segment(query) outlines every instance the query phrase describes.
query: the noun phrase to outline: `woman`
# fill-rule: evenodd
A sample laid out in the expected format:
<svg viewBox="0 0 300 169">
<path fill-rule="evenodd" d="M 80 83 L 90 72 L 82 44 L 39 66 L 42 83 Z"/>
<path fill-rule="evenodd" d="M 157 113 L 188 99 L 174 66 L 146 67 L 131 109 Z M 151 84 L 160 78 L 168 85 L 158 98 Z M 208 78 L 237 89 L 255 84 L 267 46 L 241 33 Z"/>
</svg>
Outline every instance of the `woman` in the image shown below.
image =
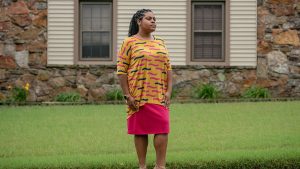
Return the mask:
<svg viewBox="0 0 300 169">
<path fill-rule="evenodd" d="M 153 140 L 156 153 L 156 162 L 155 169 L 164 169 L 166 161 L 166 153 L 168 140 L 169 126 L 169 110 L 172 87 L 172 75 L 170 61 L 167 50 L 164 43 L 164 40 L 151 34 L 156 28 L 156 19 L 152 11 L 148 9 L 143 9 L 137 11 L 132 18 L 130 24 L 128 37 L 124 41 L 118 53 L 117 72 L 127 105 L 127 122 L 128 134 L 134 135 L 134 141 L 139 162 L 140 169 L 146 169 L 146 157 L 148 142 L 148 134 L 154 134 L 154 140 Z"/>
</svg>

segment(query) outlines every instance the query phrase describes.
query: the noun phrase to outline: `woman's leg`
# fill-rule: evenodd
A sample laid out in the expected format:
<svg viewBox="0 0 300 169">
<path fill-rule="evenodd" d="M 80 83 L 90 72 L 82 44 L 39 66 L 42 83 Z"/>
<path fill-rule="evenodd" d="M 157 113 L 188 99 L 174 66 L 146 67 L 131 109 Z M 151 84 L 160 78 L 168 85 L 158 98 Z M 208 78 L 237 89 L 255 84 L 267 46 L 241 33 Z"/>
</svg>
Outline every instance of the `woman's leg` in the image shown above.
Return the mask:
<svg viewBox="0 0 300 169">
<path fill-rule="evenodd" d="M 135 145 L 138 158 L 139 162 L 140 169 L 141 168 L 145 168 L 146 166 L 146 156 L 148 144 L 148 135 L 135 135 L 134 138 Z"/>
<path fill-rule="evenodd" d="M 168 134 L 156 134 L 154 137 L 154 145 L 156 153 L 156 167 L 157 169 L 161 169 L 165 168 L 166 160 L 166 154 L 168 139 Z"/>
</svg>

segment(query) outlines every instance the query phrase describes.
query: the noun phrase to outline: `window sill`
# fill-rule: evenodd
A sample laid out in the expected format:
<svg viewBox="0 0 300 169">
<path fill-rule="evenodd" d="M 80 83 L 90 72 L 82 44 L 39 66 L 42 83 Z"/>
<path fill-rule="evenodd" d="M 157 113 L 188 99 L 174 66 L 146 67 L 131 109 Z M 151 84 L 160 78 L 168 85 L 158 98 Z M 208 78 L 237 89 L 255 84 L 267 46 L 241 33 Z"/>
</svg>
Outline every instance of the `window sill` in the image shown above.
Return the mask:
<svg viewBox="0 0 300 169">
<path fill-rule="evenodd" d="M 195 65 L 210 66 L 230 66 L 228 62 L 223 61 L 223 62 L 208 61 L 204 62 L 205 61 L 190 61 L 186 64 L 189 65 Z"/>
<path fill-rule="evenodd" d="M 248 69 L 252 70 L 257 68 L 256 67 L 248 66 L 238 66 L 222 65 L 204 65 L 199 64 L 195 65 L 172 65 L 172 69 L 176 70 L 177 69 L 189 69 L 193 70 L 210 69 Z"/>
<path fill-rule="evenodd" d="M 108 61 L 102 60 L 104 61 L 96 60 L 94 61 L 76 61 L 76 63 L 74 64 L 79 65 L 113 65 L 117 63 L 114 61 Z"/>
</svg>

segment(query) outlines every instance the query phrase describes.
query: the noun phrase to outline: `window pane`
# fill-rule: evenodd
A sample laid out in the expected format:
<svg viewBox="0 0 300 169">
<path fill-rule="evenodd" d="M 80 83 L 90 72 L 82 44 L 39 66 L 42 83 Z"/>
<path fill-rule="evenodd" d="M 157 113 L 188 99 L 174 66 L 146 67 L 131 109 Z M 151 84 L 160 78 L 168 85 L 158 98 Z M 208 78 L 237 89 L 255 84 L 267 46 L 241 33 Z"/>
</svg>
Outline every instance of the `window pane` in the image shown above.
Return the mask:
<svg viewBox="0 0 300 169">
<path fill-rule="evenodd" d="M 101 22 L 100 24 L 101 21 L 99 17 L 93 17 L 92 22 L 92 30 L 101 30 Z"/>
<path fill-rule="evenodd" d="M 81 28 L 84 30 L 91 30 L 91 15 L 92 17 L 91 12 L 92 6 L 88 5 L 83 5 L 82 7 L 82 11 L 81 14 L 82 12 L 81 16 L 82 14 L 81 21 Z"/>
<path fill-rule="evenodd" d="M 194 29 L 197 30 L 222 30 L 222 5 L 195 5 L 195 7 L 194 12 L 195 10 L 194 17 Z"/>
<path fill-rule="evenodd" d="M 96 32 L 93 32 L 92 35 L 92 46 L 91 44 L 92 52 L 92 58 L 97 58 L 97 56 L 101 56 L 100 53 L 101 41 L 101 37 L 100 33 Z"/>
<path fill-rule="evenodd" d="M 213 8 L 213 24 L 214 22 L 213 26 L 214 24 L 213 29 L 216 30 L 222 30 L 222 6 L 220 5 L 214 5 Z"/>
<path fill-rule="evenodd" d="M 111 8 L 110 10 L 111 6 L 109 5 L 102 5 L 101 16 L 104 18 L 111 18 L 112 17 L 111 14 Z"/>
<path fill-rule="evenodd" d="M 222 59 L 222 33 L 203 33 L 198 32 L 194 33 L 194 59 Z"/>
<path fill-rule="evenodd" d="M 92 22 L 91 18 L 87 18 L 83 20 L 82 23 L 82 30 L 85 31 L 91 31 L 92 29 L 91 25 L 92 27 Z"/>
<path fill-rule="evenodd" d="M 103 5 L 91 5 L 92 7 L 92 16 L 93 18 L 97 17 L 101 17 L 101 12 L 102 8 L 100 7 Z"/>
<path fill-rule="evenodd" d="M 84 32 L 82 35 L 82 57 L 85 58 L 90 58 L 92 56 L 92 52 L 91 48 L 92 44 L 91 37 L 91 33 L 87 32 Z"/>
<path fill-rule="evenodd" d="M 102 32 L 100 36 L 101 36 L 101 40 L 100 44 L 101 42 L 100 51 L 100 55 L 104 58 L 109 58 L 110 44 L 110 36 L 109 32 Z"/>
<path fill-rule="evenodd" d="M 111 5 L 105 4 L 98 5 L 94 4 L 83 4 L 82 7 L 82 15 L 81 20 L 82 18 L 81 25 L 82 29 L 85 31 L 110 31 L 111 29 L 111 18 L 112 20 L 111 11 Z"/>
<path fill-rule="evenodd" d="M 110 44 L 110 33 L 108 32 L 83 32 L 82 35 L 82 58 L 109 58 Z"/>
<path fill-rule="evenodd" d="M 82 8 L 82 14 L 83 18 L 91 18 L 91 7 L 93 6 L 89 5 L 83 5 Z"/>
<path fill-rule="evenodd" d="M 93 5 L 91 13 L 92 13 L 92 20 L 91 25 L 92 23 L 92 30 L 107 31 L 111 30 L 111 18 L 112 18 L 110 14 L 110 5 L 106 5 L 102 4 L 104 5 Z"/>
<path fill-rule="evenodd" d="M 111 29 L 111 18 L 102 18 L 101 30 L 106 31 L 110 31 Z"/>
</svg>

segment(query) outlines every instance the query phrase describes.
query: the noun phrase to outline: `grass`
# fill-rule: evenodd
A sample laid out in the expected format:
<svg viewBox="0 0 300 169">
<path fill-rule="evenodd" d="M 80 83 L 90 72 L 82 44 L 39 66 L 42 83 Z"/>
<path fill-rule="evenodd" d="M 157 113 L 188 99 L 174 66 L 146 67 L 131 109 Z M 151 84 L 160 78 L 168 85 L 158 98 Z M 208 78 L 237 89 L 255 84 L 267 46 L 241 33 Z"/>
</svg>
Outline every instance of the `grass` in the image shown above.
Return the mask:
<svg viewBox="0 0 300 169">
<path fill-rule="evenodd" d="M 0 168 L 107 168 L 133 168 L 137 162 L 132 136 L 126 135 L 126 117 L 124 105 L 94 105 L 76 106 L 22 106 L 18 107 L 0 106 Z M 268 160 L 279 160 L 281 165 L 288 160 L 296 162 L 299 168 L 300 150 L 300 101 L 290 102 L 258 102 L 203 104 L 172 104 L 171 109 L 171 131 L 169 138 L 167 160 L 169 168 L 185 168 L 180 166 L 188 166 L 196 168 L 200 166 L 219 166 L 233 164 L 237 161 L 246 160 L 251 160 L 251 162 L 260 161 L 259 165 Z M 150 140 L 147 159 L 148 164 L 153 165 L 155 158 L 155 151 Z M 152 141 L 154 135 L 149 136 Z"/>
</svg>

